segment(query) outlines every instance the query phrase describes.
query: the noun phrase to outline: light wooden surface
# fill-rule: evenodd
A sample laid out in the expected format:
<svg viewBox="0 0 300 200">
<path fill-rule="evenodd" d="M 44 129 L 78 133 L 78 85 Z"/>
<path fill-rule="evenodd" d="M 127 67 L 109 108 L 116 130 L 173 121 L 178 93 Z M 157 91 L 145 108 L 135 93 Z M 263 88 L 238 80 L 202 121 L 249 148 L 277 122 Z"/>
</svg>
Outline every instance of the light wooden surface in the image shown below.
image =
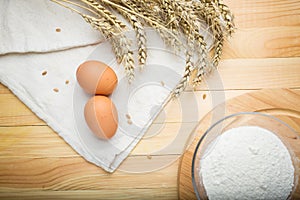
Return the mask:
<svg viewBox="0 0 300 200">
<path fill-rule="evenodd" d="M 280 119 L 287 123 L 295 130 L 298 135 L 295 139 L 295 135 L 285 135 L 293 139 L 287 140 L 289 144 L 294 147 L 293 151 L 296 157 L 300 160 L 300 104 L 295 102 L 300 102 L 300 90 L 276 89 L 266 89 L 249 93 L 236 97 L 227 101 L 226 104 L 220 104 L 215 110 L 220 110 L 224 109 L 227 116 L 239 112 L 259 112 L 271 115 Z M 216 120 L 211 118 L 216 114 L 212 111 L 201 120 L 198 126 L 195 130 L 195 137 L 191 144 L 181 158 L 181 160 L 178 174 L 179 198 L 183 200 L 195 200 L 197 199 L 193 189 L 191 170 L 193 155 L 198 142 L 210 125 L 216 122 Z M 295 192 L 292 197 L 292 200 L 296 199 L 300 199 L 300 184 L 295 188 Z M 296 162 L 296 180 L 298 180 L 300 176 L 300 163 Z"/>
<path fill-rule="evenodd" d="M 169 103 L 162 114 L 151 127 L 151 129 L 163 128 L 160 134 L 141 141 L 124 164 L 126 169 L 143 167 L 143 163 L 148 165 L 168 161 L 170 162 L 160 169 L 152 172 L 135 174 L 119 171 L 113 174 L 108 174 L 99 168 L 87 162 L 79 156 L 61 139 L 25 106 L 4 86 L 0 86 L 0 199 L 39 199 L 43 198 L 54 199 L 172 199 L 178 199 L 177 172 L 178 174 L 179 159 L 183 146 L 171 149 L 171 152 L 153 153 L 153 144 L 157 148 L 163 147 L 169 143 L 178 127 L 183 127 L 181 135 L 189 134 L 197 123 L 212 107 L 211 96 L 218 93 L 223 92 L 223 88 L 217 87 L 209 88 L 203 84 L 196 93 L 199 112 L 198 117 L 182 120 L 179 103 L 175 101 Z M 235 15 L 237 31 L 225 46 L 224 56 L 219 69 L 219 73 L 223 81 L 224 92 L 227 99 L 252 91 L 269 88 L 289 88 L 293 91 L 300 89 L 300 2 L 296 0 L 263 0 L 259 1 L 237 0 L 224 0 L 230 7 Z M 187 90 L 182 97 L 188 99 L 192 92 Z M 184 109 L 190 110 L 195 108 L 185 107 Z M 207 97 L 203 98 L 204 93 Z"/>
</svg>

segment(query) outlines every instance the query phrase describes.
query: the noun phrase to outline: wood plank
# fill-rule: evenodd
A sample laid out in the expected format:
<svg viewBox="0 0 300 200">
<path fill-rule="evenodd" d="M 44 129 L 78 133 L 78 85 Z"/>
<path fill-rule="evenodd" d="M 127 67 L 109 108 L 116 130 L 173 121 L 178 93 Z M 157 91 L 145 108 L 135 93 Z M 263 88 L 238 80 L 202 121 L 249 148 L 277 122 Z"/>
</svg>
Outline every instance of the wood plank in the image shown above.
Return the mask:
<svg viewBox="0 0 300 200">
<path fill-rule="evenodd" d="M 53 158 L 79 157 L 79 155 L 56 134 L 53 130 L 46 126 L 27 126 L 23 127 L 0 127 L 0 159 L 4 159 L 13 157 L 28 158 Z M 181 154 L 184 149 L 185 142 L 197 123 L 166 123 L 165 125 L 159 124 L 155 124 L 154 127 L 158 127 L 157 131 L 152 127 L 150 130 L 140 142 L 130 155 L 167 154 Z M 169 145 L 168 152 L 159 153 L 158 151 L 167 147 Z M 161 125 L 163 129 L 159 129 Z"/>
<path fill-rule="evenodd" d="M 300 25 L 293 27 L 273 27 L 251 28 L 243 29 L 245 28 L 238 28 L 231 38 L 229 38 L 224 46 L 223 56 L 222 57 L 223 59 L 244 58 L 277 58 L 300 57 Z M 300 21 L 300 14 L 297 20 Z"/>
<path fill-rule="evenodd" d="M 258 0 L 254 0 L 250 1 L 246 0 L 224 0 L 224 3 L 227 4 L 235 16 L 235 21 L 237 28 L 250 28 L 282 26 L 300 26 L 300 5 L 298 0 L 263 0 L 265 1 Z"/>
<path fill-rule="evenodd" d="M 80 157 L 60 136 L 47 126 L 27 126 L 23 127 L 0 127 L 0 159 L 15 158 L 55 158 Z M 185 149 L 185 143 L 195 127 L 197 123 L 175 123 L 153 124 L 148 132 L 135 148 L 130 155 L 133 156 L 139 155 L 143 156 L 152 155 L 167 155 L 165 154 L 180 155 Z"/>
<path fill-rule="evenodd" d="M 214 73 L 217 75 L 219 74 L 221 78 L 215 76 L 210 77 L 208 80 L 212 82 L 217 78 L 217 81 L 224 85 L 215 85 L 211 83 L 208 84 L 204 82 L 197 90 L 241 90 L 245 89 L 249 90 L 267 88 L 276 88 L 279 86 L 283 88 L 296 88 L 300 86 L 300 67 L 299 69 L 300 58 L 275 58 L 271 59 L 233 59 L 223 60 L 220 65 L 218 72 Z M 32 114 L 33 113 L 13 95 L 9 92 L 7 88 L 2 85 L 0 87 L 0 104 L 1 108 L 0 113 L 0 126 L 33 125 L 46 125 L 39 118 Z M 196 94 L 198 100 L 202 99 L 202 93 Z M 186 90 L 191 92 L 191 89 Z M 237 77 L 236 74 L 240 74 Z"/>
<path fill-rule="evenodd" d="M 212 104 L 211 100 L 212 96 L 216 95 L 224 92 L 214 91 L 209 92 L 207 91 L 197 91 L 192 93 L 190 92 L 186 92 L 181 96 L 180 100 L 175 99 L 168 103 L 167 105 L 154 122 L 154 123 L 173 122 L 193 122 L 197 120 L 193 115 L 189 115 L 182 119 L 181 114 L 182 105 L 179 103 L 184 102 L 192 95 L 194 99 L 198 102 L 198 118 L 202 117 L 202 116 L 212 108 Z M 14 101 L 14 105 L 12 105 L 10 99 L 0 94 L 0 102 L 2 102 L 2 106 L 8 108 L 1 110 L 0 115 L 0 126 L 15 126 L 38 125 L 47 125 L 42 121 L 30 110 L 20 101 L 12 94 L 8 94 Z M 244 90 L 232 91 L 230 90 L 225 92 L 226 99 L 228 99 L 246 92 L 250 92 L 250 90 Z M 218 99 L 218 103 L 224 102 L 224 99 Z M 188 106 L 185 106 L 185 109 L 195 109 Z M 14 108 L 15 110 L 13 113 L 9 108 Z M 9 116 L 10 120 L 6 120 Z M 2 90 L 7 90 L 6 88 Z"/>
<path fill-rule="evenodd" d="M 154 122 L 154 123 L 175 123 L 186 122 L 188 123 L 197 122 L 203 117 L 212 109 L 219 104 L 223 103 L 224 101 L 249 92 L 253 91 L 255 90 L 228 90 L 224 91 L 222 90 L 220 91 L 199 91 L 191 92 L 187 91 L 182 94 L 179 99 L 175 99 L 171 100 L 161 112 Z M 196 102 L 196 106 L 193 106 L 195 103 Z"/>
<path fill-rule="evenodd" d="M 120 169 L 141 169 L 142 167 L 151 165 L 155 167 L 159 163 L 167 159 L 169 165 L 165 165 L 161 170 L 153 172 L 140 174 L 131 174 L 120 171 L 118 171 L 112 175 L 106 173 L 99 168 L 87 162 L 82 158 L 72 154 L 72 150 L 57 136 L 55 140 L 50 139 L 56 134 L 51 132 L 47 133 L 50 129 L 46 127 L 33 126 L 35 127 L 2 127 L 1 134 L 3 129 L 9 129 L 5 135 L 8 139 L 1 143 L 0 176 L 0 191 L 3 197 L 17 197 L 13 194 L 8 195 L 7 189 L 12 189 L 12 191 L 17 191 L 27 187 L 30 190 L 47 190 L 43 194 L 46 198 L 48 193 L 53 191 L 80 190 L 89 190 L 104 191 L 104 193 L 112 188 L 118 188 L 115 192 L 120 192 L 124 190 L 134 191 L 138 188 L 147 188 L 148 194 L 138 194 L 139 199 L 161 190 L 161 195 L 167 194 L 175 198 L 177 186 L 176 179 L 178 160 L 178 155 L 154 156 L 150 159 L 145 156 L 130 156 L 123 164 Z M 18 141 L 18 133 L 11 129 L 28 129 L 27 135 L 24 135 L 27 142 Z M 39 193 L 30 192 L 26 193 L 19 193 L 20 196 L 27 195 L 36 195 Z M 45 133 L 40 133 L 35 129 L 44 129 Z M 10 145 L 4 145 L 7 140 Z M 66 151 L 69 156 L 63 156 Z M 126 180 L 126 185 L 124 185 L 122 180 Z M 9 148 L 12 154 L 8 153 Z M 52 154 L 54 157 L 47 157 Z M 260 102 L 264 102 L 263 98 Z M 152 180 L 147 182 L 144 180 Z M 17 143 L 10 143 L 17 141 Z M 289 100 L 293 101 L 293 98 Z M 112 194 L 112 196 L 118 198 Z"/>
<path fill-rule="evenodd" d="M 0 94 L 1 107 L 3 107 L 0 112 L 0 126 L 14 126 L 35 125 L 44 125 L 46 124 L 33 114 L 31 110 L 30 110 L 20 101 L 11 93 L 4 95 Z M 171 101 L 154 123 L 171 122 L 176 122 L 181 121 L 180 116 L 180 111 L 181 107 L 180 102 L 187 98 L 191 95 L 190 92 L 185 92 L 182 96 L 180 101 L 176 100 Z M 202 91 L 198 91 L 193 94 L 194 98 L 200 103 L 199 108 L 201 111 L 198 116 L 201 117 L 200 113 L 208 112 L 211 107 L 211 98 L 212 92 Z M 226 91 L 227 98 L 230 98 L 248 91 L 249 90 L 241 91 Z M 182 119 L 186 122 L 198 120 L 196 119 L 190 119 L 194 116 L 188 116 L 187 115 L 188 119 Z M 207 96 L 203 99 L 203 95 Z M 3 90 L 8 90 L 4 87 Z M 192 108 L 187 107 L 188 110 Z"/>
<path fill-rule="evenodd" d="M 6 92 L 3 94 L 0 93 L 0 104 L 1 108 L 0 115 L 0 126 L 17 126 L 40 125 L 46 125 L 43 121 L 39 119 L 36 115 L 11 93 L 10 93 L 8 89 L 2 85 L 0 85 L 0 91 Z M 212 108 L 211 97 L 218 94 L 220 92 L 197 91 L 193 93 L 188 91 L 183 94 L 179 100 L 174 99 L 173 101 L 169 102 L 165 109 L 161 113 L 155 121 L 154 123 L 173 122 L 182 122 L 180 121 L 189 122 L 193 122 L 197 120 L 194 116 L 188 115 L 182 120 L 181 113 L 182 105 L 179 103 L 186 102 L 188 98 L 192 95 L 194 100 L 198 102 L 198 108 L 199 112 L 198 119 L 201 117 Z M 246 90 L 233 91 L 229 90 L 224 92 L 227 99 L 250 91 Z M 195 109 L 187 105 L 184 109 Z M 220 101 L 224 101 L 224 99 L 219 99 Z M 203 99 L 203 95 L 205 95 L 205 99 Z"/>
<path fill-rule="evenodd" d="M 0 198 L 7 200 L 20 200 L 18 199 L 27 200 L 53 199 L 71 199 L 69 200 L 78 199 L 83 199 L 87 200 L 94 199 L 104 199 L 108 200 L 113 199 L 111 200 L 137 199 L 150 200 L 157 199 L 164 200 L 177 199 L 177 188 L 170 188 L 172 187 L 164 188 L 163 187 L 155 190 L 155 191 L 151 188 L 131 188 L 130 190 L 126 189 L 120 189 L 116 188 L 96 190 L 79 190 L 63 191 L 41 190 L 20 190 L 22 189 L 14 190 L 8 190 L 6 189 L 2 191 L 0 189 Z"/>
<path fill-rule="evenodd" d="M 58 157 L 79 157 L 79 155 L 68 145 L 60 138 L 60 136 L 47 126 L 28 126 L 22 127 L 0 127 L 0 136 L 1 140 L 0 147 L 0 158 L 3 159 L 14 157 L 29 158 L 35 158 Z"/>
<path fill-rule="evenodd" d="M 160 153 L 175 153 L 171 155 L 157 155 L 145 156 L 149 154 L 155 154 L 151 148 L 158 149 L 164 148 L 174 137 L 173 133 L 182 127 L 182 140 L 186 139 L 184 135 L 189 133 L 196 118 L 189 116 L 182 117 L 182 107 L 175 101 L 170 102 L 149 130 L 144 140 L 140 142 L 131 155 L 122 165 L 120 169 L 139 169 L 145 165 L 154 166 L 158 163 L 166 160 L 168 164 L 158 171 L 140 174 L 132 174 L 119 171 L 113 174 L 108 174 L 99 168 L 87 162 L 73 151 L 60 137 L 49 128 L 23 104 L 6 88 L 0 84 L 0 142 L 0 199 L 7 199 L 107 199 L 177 199 L 177 173 L 179 148 L 172 148 L 167 152 Z M 224 0 L 234 12 L 237 30 L 233 37 L 226 43 L 223 58 L 228 59 L 222 61 L 219 73 L 222 78 L 226 99 L 254 90 L 265 88 L 300 88 L 300 74 L 299 69 L 300 58 L 287 59 L 282 57 L 300 57 L 300 44 L 299 40 L 300 32 L 300 5 L 298 0 L 267 0 L 263 1 L 257 0 L 252 1 L 244 0 Z M 224 89 L 217 86 L 208 86 L 204 84 L 195 93 L 195 98 L 198 104 L 199 119 L 212 107 L 212 94 L 218 94 L 207 91 Z M 189 89 L 181 98 L 189 98 L 192 93 Z M 195 108 L 185 108 L 189 112 Z M 293 126 L 298 127 L 296 121 Z M 181 143 L 174 143 L 177 147 Z M 207 98 L 202 99 L 205 93 Z"/>
<path fill-rule="evenodd" d="M 0 159 L 13 158 L 56 158 L 77 157 L 81 157 L 51 129 L 46 126 L 36 126 L 32 127 L 0 127 L 0 133 Z M 139 143 L 131 153 L 131 156 L 139 155 L 143 156 L 152 155 L 166 155 L 164 154 L 180 155 L 185 149 L 185 143 L 189 138 L 197 123 L 165 123 L 162 130 L 160 130 L 154 135 L 147 134 Z M 163 124 L 155 124 L 156 125 L 160 126 Z"/>
<path fill-rule="evenodd" d="M 104 189 L 109 190 L 117 188 L 118 189 L 142 189 L 146 188 L 154 190 L 161 189 L 167 192 L 170 190 L 174 192 L 177 187 L 177 180 L 178 160 L 159 170 L 152 172 L 136 174 L 138 173 L 129 173 L 118 170 L 113 174 L 107 173 L 100 168 L 87 162 L 81 158 L 10 158 L 6 159 L 0 159 L 0 193 L 12 189 L 19 189 L 42 190 L 56 191 L 79 190 L 100 190 Z M 159 159 L 167 159 L 171 156 L 167 155 Z M 141 197 L 145 194 L 139 194 Z"/>
<path fill-rule="evenodd" d="M 247 112 L 260 111 L 264 113 L 272 114 L 274 116 L 278 116 L 287 123 L 291 123 L 292 127 L 298 132 L 293 135 L 285 130 L 280 132 L 280 135 L 292 150 L 295 155 L 298 159 L 300 155 L 300 125 L 296 123 L 300 120 L 300 108 L 299 104 L 300 96 L 300 90 L 273 89 L 275 90 L 263 90 L 245 94 L 230 100 L 226 102 L 226 115 L 232 114 L 238 112 Z M 191 175 L 191 167 L 193 154 L 198 141 L 211 124 L 212 112 L 211 112 L 201 120 L 201 124 L 195 130 L 196 136 L 189 148 L 182 157 L 180 170 L 179 171 L 179 193 L 180 199 L 196 199 L 193 189 Z M 299 170 L 300 164 L 296 162 L 295 165 L 295 171 L 296 181 L 300 175 L 300 171 Z M 292 199 L 298 199 L 300 195 L 300 188 L 298 184 Z M 277 130 L 281 129 L 279 125 L 276 129 Z"/>
<path fill-rule="evenodd" d="M 198 109 L 185 105 L 185 107 L 179 106 L 177 101 L 175 100 L 169 103 L 165 109 L 150 127 L 144 137 L 133 151 L 131 155 L 181 154 L 185 147 L 185 143 L 183 141 L 187 140 L 198 121 L 197 116 L 200 120 L 212 107 L 211 96 L 213 94 L 201 91 L 195 93 L 194 99 L 198 102 L 199 110 L 195 115 L 190 114 Z M 0 140 L 2 141 L 0 144 L 0 158 L 19 157 L 35 158 L 58 157 L 78 157 L 79 155 L 70 148 L 53 130 L 46 126 L 4 126 L 0 128 Z M 226 91 L 225 98 L 228 99 L 250 91 L 247 90 L 242 90 L 240 91 Z M 181 96 L 183 102 L 186 99 L 190 98 L 190 92 L 186 92 Z M 185 118 L 181 117 L 182 109 L 185 109 L 188 114 Z M 218 103 L 222 103 L 225 99 L 219 99 Z M 207 95 L 205 99 L 203 99 L 203 95 Z M 221 92 L 215 91 L 215 94 Z"/>
<path fill-rule="evenodd" d="M 223 60 L 220 64 L 218 71 L 207 80 L 213 82 L 208 87 L 208 83 L 204 83 L 197 89 L 210 90 L 231 90 L 248 89 L 252 89 L 281 88 L 296 88 L 300 86 L 300 69 L 299 65 L 300 61 L 300 57 L 298 58 L 283 58 L 261 59 L 233 59 Z M 223 85 L 216 85 L 215 82 L 219 82 L 218 73 L 221 78 Z"/>
<path fill-rule="evenodd" d="M 0 102 L 0 108 L 1 106 L 0 115 L 0 125 L 4 126 L 15 125 L 17 124 L 14 122 L 18 122 L 18 125 L 45 125 L 45 123 L 41 120 L 28 108 L 14 95 L 1 85 Z"/>
</svg>

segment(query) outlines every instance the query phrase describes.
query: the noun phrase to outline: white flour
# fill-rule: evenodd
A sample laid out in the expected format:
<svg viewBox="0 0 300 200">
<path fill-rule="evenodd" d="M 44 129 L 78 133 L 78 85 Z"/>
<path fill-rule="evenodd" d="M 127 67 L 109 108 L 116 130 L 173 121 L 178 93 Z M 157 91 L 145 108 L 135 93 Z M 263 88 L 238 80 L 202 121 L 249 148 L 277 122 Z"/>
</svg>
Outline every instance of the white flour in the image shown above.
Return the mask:
<svg viewBox="0 0 300 200">
<path fill-rule="evenodd" d="M 205 155 L 200 162 L 200 171 L 207 195 L 210 200 L 223 200 L 227 199 L 250 200 L 256 200 L 260 199 L 269 200 L 286 200 L 292 190 L 294 179 L 294 168 L 288 150 L 277 136 L 268 130 L 259 127 L 251 126 L 244 126 L 237 128 L 231 129 L 225 132 L 206 150 Z"/>
</svg>

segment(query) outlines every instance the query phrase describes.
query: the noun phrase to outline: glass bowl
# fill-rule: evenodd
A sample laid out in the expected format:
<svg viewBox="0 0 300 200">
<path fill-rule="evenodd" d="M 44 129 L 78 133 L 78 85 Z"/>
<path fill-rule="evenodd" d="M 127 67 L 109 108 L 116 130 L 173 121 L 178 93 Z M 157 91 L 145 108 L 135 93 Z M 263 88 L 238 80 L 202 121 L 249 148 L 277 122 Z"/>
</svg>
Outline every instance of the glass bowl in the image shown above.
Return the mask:
<svg viewBox="0 0 300 200">
<path fill-rule="evenodd" d="M 272 116 L 256 112 L 244 112 L 242 113 L 237 113 L 226 117 L 220 120 L 211 126 L 204 134 L 199 141 L 196 147 L 195 151 L 193 155 L 192 166 L 192 180 L 193 186 L 197 199 L 202 199 L 200 200 L 208 199 L 201 175 L 199 172 L 201 165 L 201 161 L 207 149 L 211 150 L 212 146 L 216 140 L 216 138 L 222 134 L 226 131 L 230 129 L 239 127 L 244 126 L 255 126 L 263 128 L 268 130 L 274 133 L 282 142 L 286 146 L 288 150 L 293 164 L 294 170 L 294 184 L 293 189 L 291 193 L 287 199 L 298 199 L 300 196 L 300 188 L 298 188 L 298 182 L 300 171 L 300 164 L 299 160 L 300 148 L 300 138 L 298 134 L 288 125 L 284 122 Z"/>
</svg>

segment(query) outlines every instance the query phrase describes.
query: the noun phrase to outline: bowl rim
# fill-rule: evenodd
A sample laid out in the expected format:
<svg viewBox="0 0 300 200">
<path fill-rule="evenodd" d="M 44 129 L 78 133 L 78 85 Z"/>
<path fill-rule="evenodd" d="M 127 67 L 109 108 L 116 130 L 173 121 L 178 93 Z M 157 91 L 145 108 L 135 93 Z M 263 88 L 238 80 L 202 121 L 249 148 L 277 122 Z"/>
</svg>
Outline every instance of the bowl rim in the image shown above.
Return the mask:
<svg viewBox="0 0 300 200">
<path fill-rule="evenodd" d="M 232 117 L 244 115 L 257 115 L 270 118 L 282 124 L 288 128 L 297 135 L 298 135 L 296 131 L 289 125 L 285 122 L 271 115 L 259 112 L 253 111 L 255 112 L 239 112 L 228 115 L 220 119 L 208 128 L 201 137 L 199 141 L 198 141 L 195 149 L 193 153 L 191 169 L 192 183 L 194 191 L 198 200 L 201 200 L 200 196 L 197 189 L 197 184 L 195 178 L 195 172 L 194 168 L 195 168 L 196 155 L 200 147 L 200 145 L 208 133 L 216 126 L 220 123 Z"/>
</svg>

